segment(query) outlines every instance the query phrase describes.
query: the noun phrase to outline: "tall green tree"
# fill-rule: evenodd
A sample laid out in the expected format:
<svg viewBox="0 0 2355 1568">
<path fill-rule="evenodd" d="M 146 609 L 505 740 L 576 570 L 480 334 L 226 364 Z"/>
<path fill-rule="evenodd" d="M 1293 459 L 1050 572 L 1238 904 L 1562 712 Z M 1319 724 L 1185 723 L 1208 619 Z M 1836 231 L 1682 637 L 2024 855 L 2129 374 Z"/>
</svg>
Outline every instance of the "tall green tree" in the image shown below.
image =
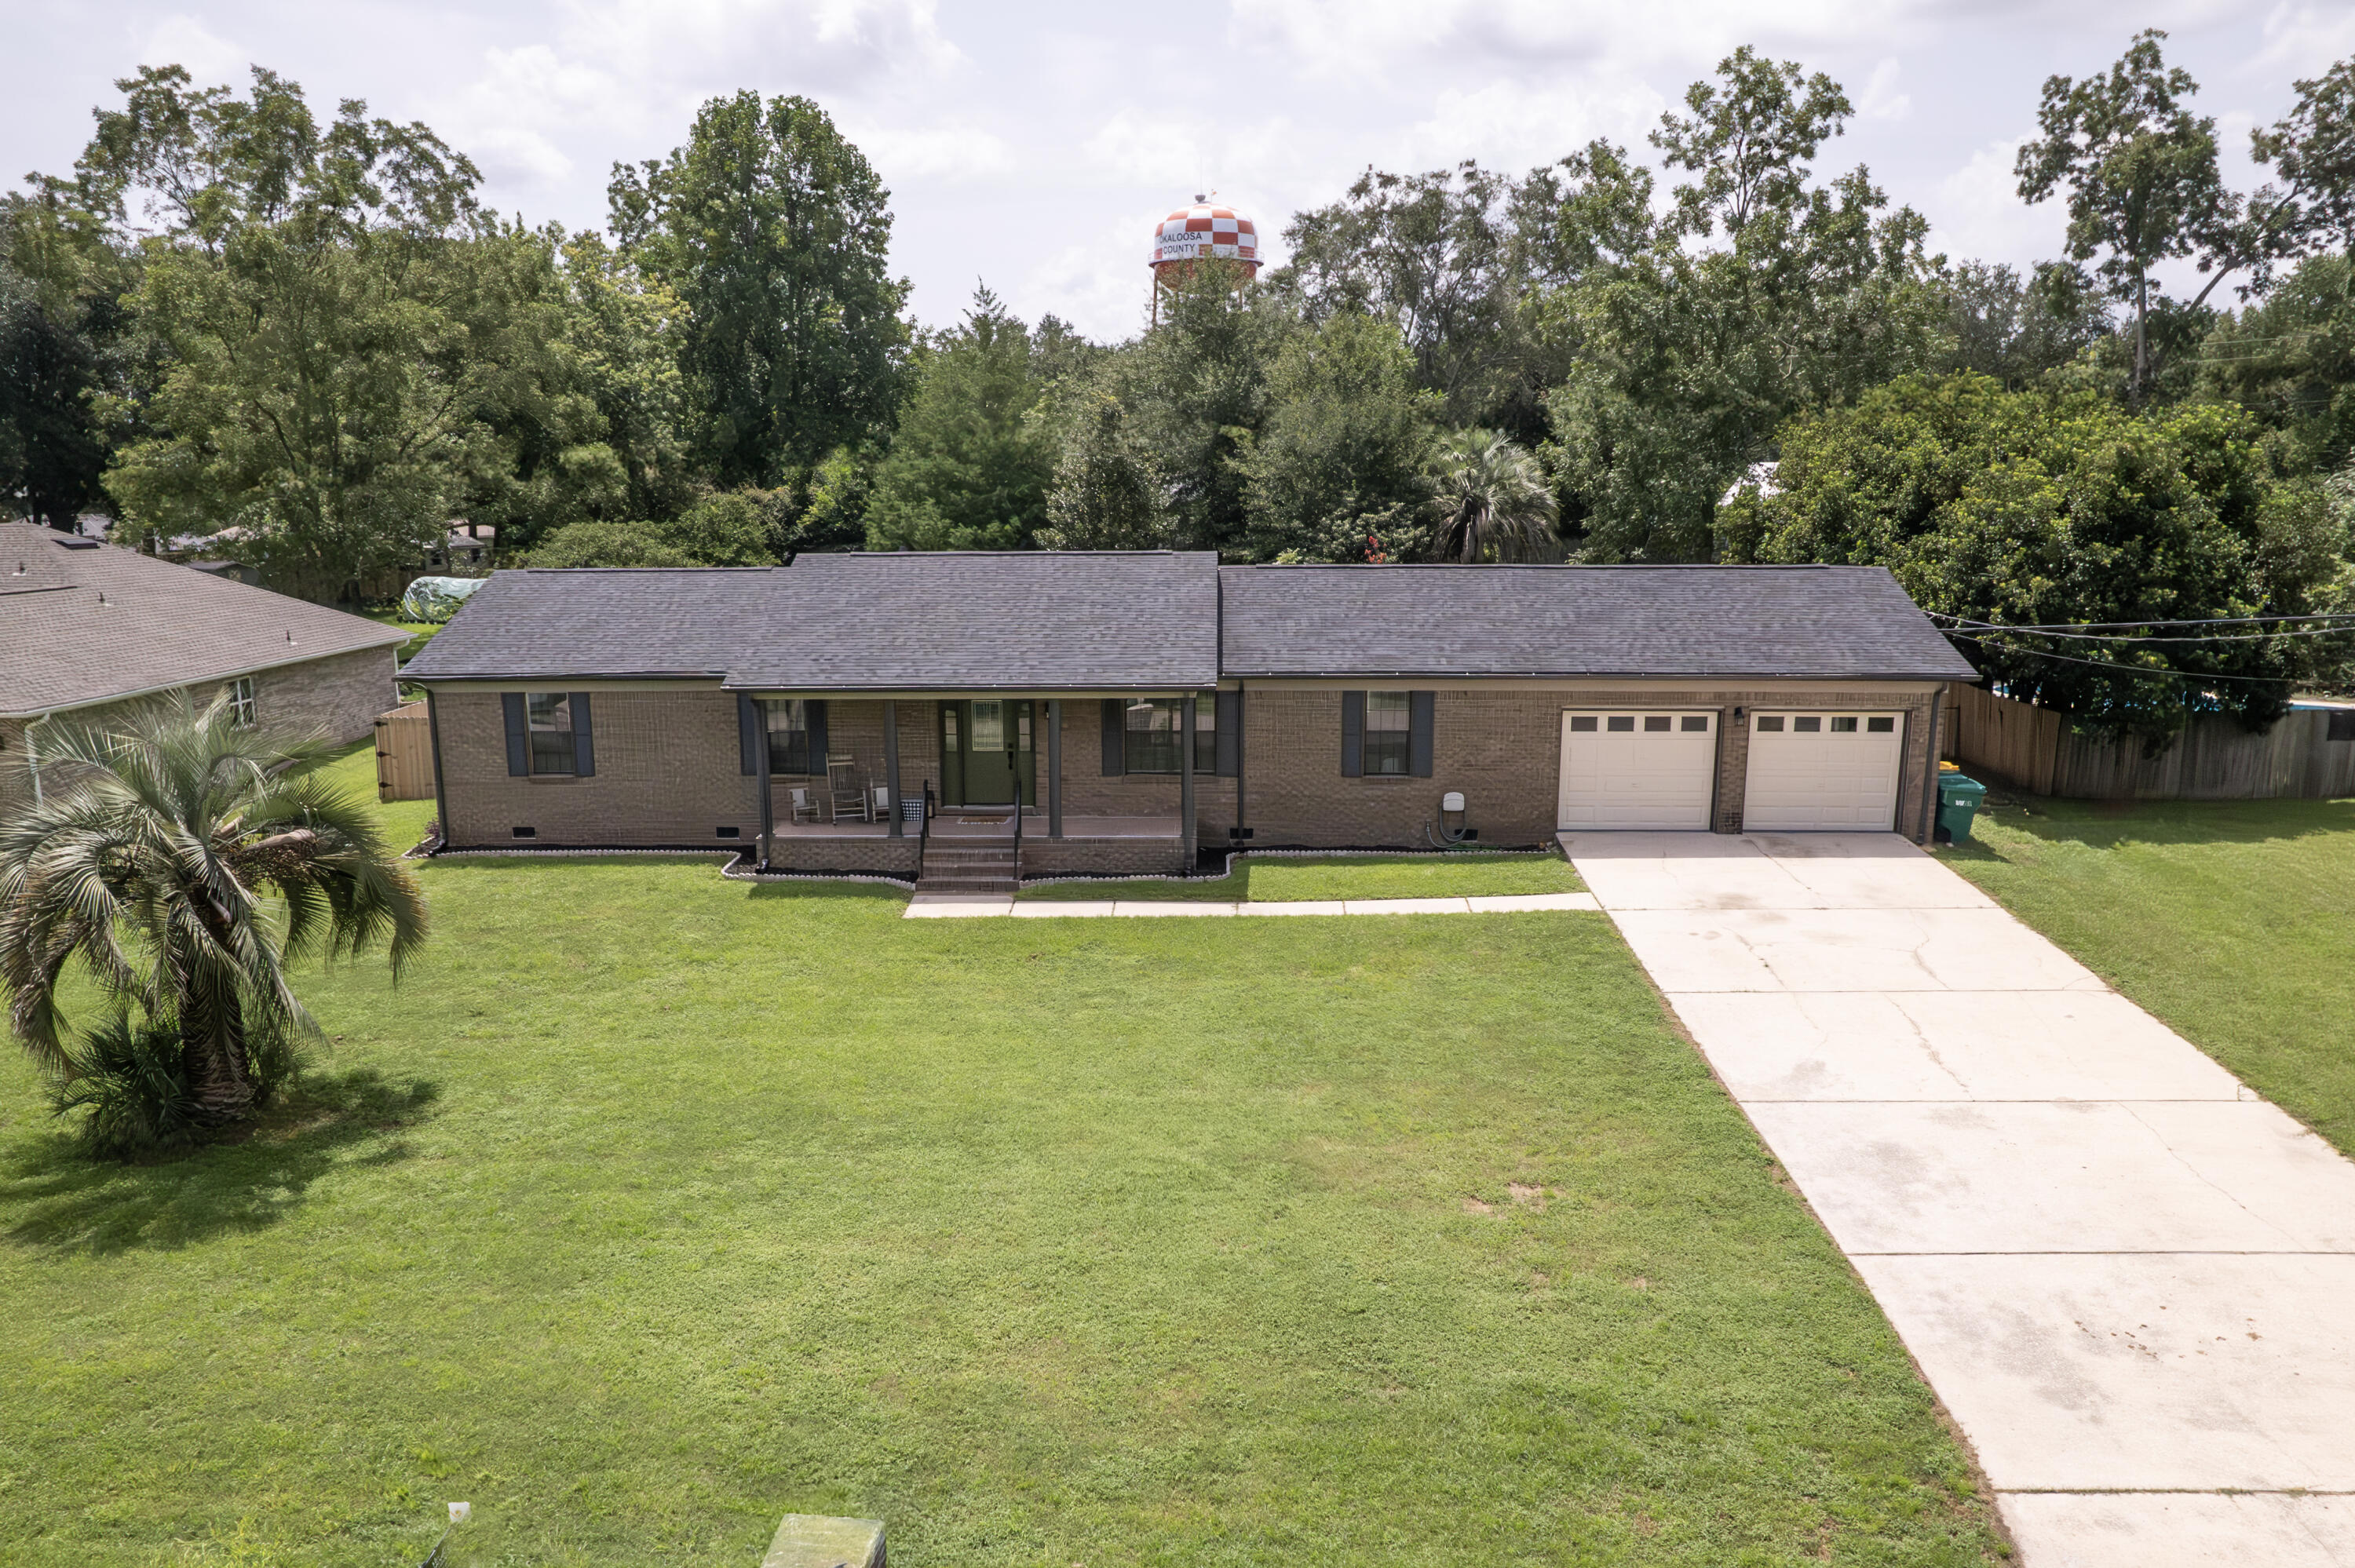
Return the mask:
<svg viewBox="0 0 2355 1568">
<path fill-rule="evenodd" d="M 269 1075 L 256 1061 L 317 1030 L 294 991 L 290 967 L 306 956 L 346 957 L 383 947 L 397 976 L 424 941 L 428 923 L 421 892 L 378 834 L 370 810 L 305 768 L 325 755 L 321 747 L 240 726 L 226 702 L 195 713 L 183 700 L 105 725 L 66 726 L 42 740 L 43 793 L 0 821 L 0 978 L 14 1034 L 43 1067 L 71 1072 L 75 1055 L 63 1004 L 69 973 L 86 973 L 104 999 L 178 1041 L 181 1075 L 200 1120 L 218 1126 L 248 1116 Z"/>
<path fill-rule="evenodd" d="M 417 563 L 453 514 L 514 458 L 496 421 L 543 396 L 553 376 L 561 289 L 543 238 L 491 223 L 474 202 L 477 171 L 423 126 L 373 119 L 354 101 L 321 126 L 295 85 L 258 67 L 242 99 L 224 88 L 196 90 L 179 67 L 162 67 L 123 80 L 124 106 L 104 111 L 70 182 L 77 204 L 119 233 L 138 233 L 139 278 L 125 302 L 163 355 L 155 382 L 126 419 L 141 435 L 121 450 L 106 482 L 130 542 L 164 541 L 186 535 L 221 537 L 282 587 L 325 598 L 373 572 Z"/>
<path fill-rule="evenodd" d="M 866 514 L 869 549 L 998 549 L 1028 548 L 1044 524 L 1057 455 L 1053 433 L 1035 416 L 1043 390 L 1028 331 L 986 287 L 980 287 L 960 326 L 932 344 L 917 368 L 915 391 L 901 416 L 889 453 L 879 469 Z"/>
<path fill-rule="evenodd" d="M 797 96 L 769 99 L 751 90 L 705 102 L 685 143 L 666 158 L 615 167 L 609 189 L 610 226 L 618 241 L 679 301 L 678 363 L 688 385 L 696 452 L 722 486 L 776 485 L 793 470 L 813 468 L 838 447 L 868 440 L 888 427 L 900 400 L 909 331 L 900 316 L 909 285 L 889 276 L 890 196 L 868 161 L 815 101 Z"/>
<path fill-rule="evenodd" d="M 1433 431 L 1425 396 L 1416 391 L 1412 354 L 1390 321 L 1346 310 L 1285 343 L 1270 376 L 1271 408 L 1263 428 L 1237 464 L 1247 484 L 1248 552 L 1254 557 L 1338 561 L 1412 556 L 1426 553 Z"/>
<path fill-rule="evenodd" d="M 1160 492 L 1160 538 L 1178 547 L 1250 553 L 1249 472 L 1244 462 L 1275 406 L 1273 377 L 1278 358 L 1304 327 L 1289 302 L 1276 291 L 1243 285 L 1220 269 L 1203 268 L 1163 292 L 1158 327 L 1098 364 L 1062 403 L 1077 424 L 1062 426 L 1096 443 L 1087 472 L 1106 480 L 1120 452 L 1134 453 Z M 1071 473 L 1071 450 L 1067 446 L 1060 471 Z M 1109 417 L 1099 399 L 1108 400 L 1117 413 Z"/>
<path fill-rule="evenodd" d="M 2200 641 L 2200 629 L 2160 622 L 2309 613 L 2333 588 L 2347 539 L 2312 482 L 2277 474 L 2256 420 L 2229 405 L 2192 404 L 2139 416 L 2098 393 L 2044 387 L 2012 393 L 1988 376 L 1902 376 L 1844 408 L 1801 415 L 1783 432 L 1774 486 L 1742 488 L 1718 521 L 1720 558 L 1739 562 L 1828 562 L 1887 566 L 1923 609 L 1972 622 L 2015 626 L 2114 626 L 2126 636 L 2044 636 L 1957 628 L 1958 647 L 2009 694 L 2062 710 L 2086 730 L 2163 742 L 2194 712 L 2227 712 L 2258 726 L 2278 715 L 2314 652 L 2311 640 L 2222 627 L 2232 636 Z"/>
<path fill-rule="evenodd" d="M 2196 116 L 2187 105 L 2198 84 L 2185 69 L 2167 67 L 2160 46 L 2166 33 L 2147 28 L 2106 73 L 2078 80 L 2058 74 L 2046 79 L 2038 115 L 2041 136 L 2023 144 L 2015 162 L 2020 197 L 2033 205 L 2065 192 L 2069 217 L 2067 255 L 2076 262 L 2094 261 L 2096 273 L 2130 313 L 2133 353 L 2130 391 L 2138 400 L 2149 391 L 2153 371 L 2149 325 L 2154 296 L 2153 270 L 2162 262 L 2226 244 L 2239 213 L 2219 174 L 2213 119 Z"/>
<path fill-rule="evenodd" d="M 1849 111 L 1836 84 L 1742 48 L 1719 64 L 1717 83 L 1697 83 L 1686 99 L 1689 115 L 1667 114 L 1653 139 L 1674 166 L 1689 173 L 1665 220 L 1652 218 L 1651 176 L 1617 148 L 1596 143 L 1568 165 L 1558 211 L 1563 252 L 1579 259 L 1580 274 L 1546 301 L 1549 326 L 1575 354 L 1572 370 L 1548 398 L 1552 437 L 1543 450 L 1564 494 L 1564 524 L 1583 558 L 1599 561 L 1707 559 L 1718 500 L 1753 463 L 1774 455 L 1774 432 L 1794 411 L 1846 402 L 1875 384 L 1927 364 L 1944 343 L 1945 308 L 1920 215 L 1889 204 L 1862 166 L 1819 185 L 1808 163 Z"/>
<path fill-rule="evenodd" d="M 99 349 L 75 321 L 47 305 L 34 283 L 0 261 L 0 507 L 59 529 L 72 529 L 80 513 L 99 499 L 108 448 L 94 402 L 104 387 Z"/>
<path fill-rule="evenodd" d="M 2355 456 L 2355 260 L 2344 252 L 2307 258 L 2280 280 L 2264 301 L 2219 323 L 2203 344 L 2198 371 L 2201 394 L 2239 403 L 2279 434 L 2284 462 L 2295 471 L 2339 470 Z"/>
<path fill-rule="evenodd" d="M 1414 359 L 1418 387 L 1441 394 L 1451 421 L 1487 419 L 1509 423 L 1533 438 L 1543 429 L 1542 390 L 1561 366 L 1534 332 L 1529 303 L 1534 286 L 1560 281 L 1558 249 L 1550 243 L 1557 188 L 1549 170 L 1518 183 L 1468 160 L 1453 168 L 1404 175 L 1368 169 L 1339 201 L 1295 216 L 1284 231 L 1291 259 L 1266 280 L 1266 286 L 1293 295 L 1312 324 L 1348 311 L 1377 315 L 1396 325 Z"/>
</svg>

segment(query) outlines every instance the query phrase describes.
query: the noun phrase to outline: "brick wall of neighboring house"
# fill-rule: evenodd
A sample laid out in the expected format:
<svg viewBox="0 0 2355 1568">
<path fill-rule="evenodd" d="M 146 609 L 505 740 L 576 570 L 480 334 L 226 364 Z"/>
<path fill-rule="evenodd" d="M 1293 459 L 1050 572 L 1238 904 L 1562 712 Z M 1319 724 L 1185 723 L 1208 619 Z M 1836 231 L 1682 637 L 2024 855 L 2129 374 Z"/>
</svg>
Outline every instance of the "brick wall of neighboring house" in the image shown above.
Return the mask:
<svg viewBox="0 0 2355 1568">
<path fill-rule="evenodd" d="M 1901 713 L 1905 734 L 1896 824 L 1911 837 L 1918 833 L 1929 715 L 1929 695 L 1862 686 L 1848 690 L 1814 689 L 1803 696 L 1772 687 L 1708 688 L 1681 691 L 1516 691 L 1439 690 L 1433 706 L 1433 777 L 1344 778 L 1341 773 L 1341 695 L 1340 692 L 1252 688 L 1245 700 L 1247 810 L 1254 847 L 1423 847 L 1444 792 L 1461 791 L 1482 842 L 1510 846 L 1546 842 L 1556 830 L 1562 711 L 1571 708 L 1715 709 L 1719 714 L 1720 747 L 1715 825 L 1718 832 L 1740 832 L 1748 730 L 1732 717 L 1735 707 L 1805 707 Z"/>
<path fill-rule="evenodd" d="M 347 652 L 253 673 L 256 722 L 296 736 L 317 732 L 337 745 L 371 736 L 375 718 L 398 705 L 397 662 L 391 647 Z M 25 721 L 0 721 L 0 802 L 31 794 L 26 768 Z M 42 734 L 58 725 L 104 723 L 110 715 L 122 713 L 123 705 L 106 704 L 63 713 Z M 192 702 L 208 703 L 229 683 L 229 680 L 195 683 L 187 690 Z"/>
<path fill-rule="evenodd" d="M 448 813 L 447 839 L 454 848 L 503 847 L 517 843 L 514 827 L 532 826 L 534 847 L 609 846 L 698 848 L 728 842 L 715 830 L 731 825 L 746 845 L 759 834 L 757 780 L 741 772 L 737 698 L 715 686 L 600 691 L 589 686 L 596 773 L 591 777 L 513 777 L 508 774 L 501 694 L 486 691 L 447 691 L 433 696 Z"/>
<path fill-rule="evenodd" d="M 398 705 L 397 662 L 394 649 L 384 646 L 260 672 L 253 675 L 257 723 L 298 733 L 318 731 L 338 745 L 371 736 L 376 717 Z M 195 694 L 208 699 L 220 689 L 218 683 L 196 690 Z"/>
</svg>

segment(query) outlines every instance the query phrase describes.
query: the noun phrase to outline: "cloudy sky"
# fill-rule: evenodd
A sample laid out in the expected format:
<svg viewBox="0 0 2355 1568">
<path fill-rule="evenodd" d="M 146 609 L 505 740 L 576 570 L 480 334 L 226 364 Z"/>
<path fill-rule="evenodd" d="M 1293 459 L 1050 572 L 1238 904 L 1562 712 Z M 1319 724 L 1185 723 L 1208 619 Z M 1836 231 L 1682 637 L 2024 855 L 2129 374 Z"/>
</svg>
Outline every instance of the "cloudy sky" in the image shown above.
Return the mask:
<svg viewBox="0 0 2355 1568">
<path fill-rule="evenodd" d="M 1333 199 L 1363 167 L 1433 168 L 1468 157 L 1514 171 L 1558 157 L 1597 134 L 1636 145 L 1688 84 L 1742 41 L 1833 74 L 1860 111 L 1819 168 L 1866 162 L 1894 198 L 1920 207 L 1947 253 L 2025 263 L 2056 253 L 2062 219 L 2014 198 L 2010 166 L 2047 75 L 2098 70 L 2145 25 L 2170 31 L 2169 58 L 2192 69 L 2244 185 L 2247 131 L 2286 108 L 2292 82 L 2355 50 L 2355 0 L 1207 0 L 1149 6 L 1017 0 L 989 5 L 924 0 L 376 0 L 364 4 L 220 3 L 167 6 L 0 0 L 12 89 L 0 101 L 0 169 L 65 171 L 87 138 L 91 109 L 139 63 L 179 62 L 203 81 L 241 81 L 250 61 L 294 78 L 322 111 L 349 96 L 396 120 L 421 119 L 476 158 L 499 208 L 579 228 L 602 224 L 609 166 L 675 147 L 703 98 L 743 88 L 813 95 L 867 152 L 893 192 L 896 266 L 914 281 L 913 310 L 929 323 L 953 321 L 980 278 L 1030 318 L 1052 311 L 1102 337 L 1135 331 L 1146 303 L 1146 251 L 1153 221 L 1196 192 L 1215 190 L 1275 235 L 1292 211 Z"/>
</svg>

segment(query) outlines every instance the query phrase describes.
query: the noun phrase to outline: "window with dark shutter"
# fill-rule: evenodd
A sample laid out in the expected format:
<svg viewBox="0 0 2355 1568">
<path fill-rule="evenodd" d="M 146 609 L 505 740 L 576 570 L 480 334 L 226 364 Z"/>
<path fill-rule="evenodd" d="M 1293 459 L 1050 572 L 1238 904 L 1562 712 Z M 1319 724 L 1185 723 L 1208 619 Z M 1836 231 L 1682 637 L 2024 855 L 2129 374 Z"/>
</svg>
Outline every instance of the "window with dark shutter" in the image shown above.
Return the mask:
<svg viewBox="0 0 2355 1568">
<path fill-rule="evenodd" d="M 526 695 L 520 693 L 507 693 L 501 695 L 509 776 L 527 776 L 531 772 Z"/>
<path fill-rule="evenodd" d="M 1344 691 L 1342 694 L 1342 749 L 1340 771 L 1343 777 L 1361 777 L 1364 772 L 1363 747 L 1367 694 L 1361 691 Z"/>
<path fill-rule="evenodd" d="M 1408 772 L 1412 777 L 1433 778 L 1434 769 L 1434 732 L 1435 692 L 1421 691 L 1410 693 L 1410 710 Z"/>
<path fill-rule="evenodd" d="M 571 717 L 576 776 L 585 778 L 593 776 L 596 772 L 591 698 L 588 693 L 569 694 Z"/>
<path fill-rule="evenodd" d="M 1109 698 L 1102 702 L 1102 774 L 1106 777 L 1118 777 L 1125 774 L 1125 704 L 1122 699 Z"/>
</svg>

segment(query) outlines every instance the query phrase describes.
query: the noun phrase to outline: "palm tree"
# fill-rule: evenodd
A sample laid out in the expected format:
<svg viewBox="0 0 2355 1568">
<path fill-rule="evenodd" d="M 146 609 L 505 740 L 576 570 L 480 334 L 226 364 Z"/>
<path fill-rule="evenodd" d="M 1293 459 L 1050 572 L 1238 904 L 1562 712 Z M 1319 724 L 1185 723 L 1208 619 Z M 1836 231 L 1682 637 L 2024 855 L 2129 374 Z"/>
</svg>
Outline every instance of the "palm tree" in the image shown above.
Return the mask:
<svg viewBox="0 0 2355 1568">
<path fill-rule="evenodd" d="M 1554 495 L 1535 457 L 1498 431 L 1473 429 L 1449 434 L 1440 444 L 1436 467 L 1436 496 L 1442 528 L 1443 553 L 1469 563 L 1491 556 L 1500 561 L 1559 559 L 1560 545 L 1554 528 L 1557 509 Z"/>
<path fill-rule="evenodd" d="M 0 821 L 0 986 L 9 993 L 9 1026 L 39 1064 L 54 1073 L 73 1071 L 58 997 L 61 974 L 77 959 L 121 1012 L 135 1004 L 154 1025 L 176 1033 L 195 1116 L 213 1126 L 248 1116 L 256 1100 L 254 1048 L 317 1031 L 288 983 L 287 964 L 316 952 L 335 959 L 385 942 L 395 977 L 426 936 L 426 915 L 418 885 L 389 852 L 363 804 L 306 769 L 325 755 L 318 742 L 284 742 L 243 726 L 227 702 L 193 713 L 185 700 L 167 699 L 105 724 L 82 725 L 42 742 L 42 795 Z"/>
</svg>

